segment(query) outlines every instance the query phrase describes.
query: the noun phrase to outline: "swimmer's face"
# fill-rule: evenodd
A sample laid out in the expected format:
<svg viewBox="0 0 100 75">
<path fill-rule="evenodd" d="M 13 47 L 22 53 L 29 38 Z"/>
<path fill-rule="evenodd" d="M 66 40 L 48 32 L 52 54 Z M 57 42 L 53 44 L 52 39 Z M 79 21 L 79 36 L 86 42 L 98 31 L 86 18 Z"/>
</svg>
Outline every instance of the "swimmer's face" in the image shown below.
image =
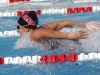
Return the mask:
<svg viewBox="0 0 100 75">
<path fill-rule="evenodd" d="M 19 25 L 21 24 L 17 24 L 17 31 L 20 35 L 21 38 L 23 33 L 23 32 L 27 32 L 27 28 L 24 28 L 26 27 Z"/>
</svg>

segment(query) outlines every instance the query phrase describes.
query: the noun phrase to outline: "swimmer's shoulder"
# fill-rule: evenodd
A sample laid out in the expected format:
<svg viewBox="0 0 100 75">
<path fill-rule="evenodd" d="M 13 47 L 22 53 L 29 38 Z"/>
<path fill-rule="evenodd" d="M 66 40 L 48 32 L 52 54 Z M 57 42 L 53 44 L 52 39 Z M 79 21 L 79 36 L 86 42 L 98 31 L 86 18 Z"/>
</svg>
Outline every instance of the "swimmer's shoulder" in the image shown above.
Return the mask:
<svg viewBox="0 0 100 75">
<path fill-rule="evenodd" d="M 49 24 L 44 24 L 39 27 L 39 28 L 47 30 L 51 30 L 53 29 L 49 26 L 47 25 Z"/>
<path fill-rule="evenodd" d="M 41 39 L 44 33 L 45 33 L 45 29 L 39 28 L 36 29 L 31 32 L 30 38 L 33 39 Z"/>
</svg>

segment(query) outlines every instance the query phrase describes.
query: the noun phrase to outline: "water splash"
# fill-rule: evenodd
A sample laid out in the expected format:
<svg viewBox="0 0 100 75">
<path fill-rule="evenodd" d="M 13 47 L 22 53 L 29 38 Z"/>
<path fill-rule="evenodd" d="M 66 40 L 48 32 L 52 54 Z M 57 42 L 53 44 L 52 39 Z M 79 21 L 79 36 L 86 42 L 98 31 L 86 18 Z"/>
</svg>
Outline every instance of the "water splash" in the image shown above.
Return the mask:
<svg viewBox="0 0 100 75">
<path fill-rule="evenodd" d="M 30 34 L 25 32 L 26 33 L 23 33 L 22 37 L 18 39 L 15 43 L 15 47 L 14 45 L 13 49 L 25 48 L 29 47 L 33 47 L 34 43 L 30 38 L 30 36 L 29 38 Z"/>
<path fill-rule="evenodd" d="M 41 44 L 37 44 L 32 40 L 31 40 L 29 36 L 31 35 L 28 33 L 23 33 L 23 36 L 17 40 L 17 42 L 15 44 L 14 49 L 22 48 L 26 48 L 30 47 L 33 48 L 37 48 L 39 50 L 63 50 L 77 52 L 75 51 L 88 52 L 99 52 L 100 50 L 99 51 L 100 47 L 99 48 L 100 44 L 100 38 L 99 40 L 100 36 L 100 33 L 99 35 L 100 31 L 99 30 L 97 31 L 92 32 L 80 27 L 76 27 L 72 28 L 65 28 L 60 31 L 69 33 L 80 30 L 84 30 L 88 32 L 89 33 L 89 37 L 85 39 L 81 39 L 79 40 L 83 43 L 81 44 L 79 44 L 72 40 L 66 40 L 62 39 L 64 40 L 54 39 L 49 39 L 51 40 L 47 41 L 46 40 L 41 42 Z"/>
<path fill-rule="evenodd" d="M 84 28 L 81 27 L 77 27 L 75 26 L 74 28 L 64 28 L 61 30 L 63 32 L 71 33 L 75 31 L 78 31 L 78 30 L 84 30 L 87 31 L 87 33 L 89 34 L 88 38 L 85 38 L 85 39 L 80 39 L 80 40 L 82 44 L 81 45 L 76 45 L 77 43 L 75 44 L 75 42 L 73 42 L 74 47 L 75 46 L 75 48 L 77 48 L 85 52 L 100 52 L 100 47 L 99 46 L 100 46 L 100 30 L 96 30 L 97 31 L 92 32 Z M 70 44 L 67 44 L 70 45 Z M 72 45 L 72 44 L 71 45 Z M 71 47 L 71 46 L 70 47 Z"/>
<path fill-rule="evenodd" d="M 30 39 L 30 34 L 28 33 L 23 33 L 22 37 L 18 39 L 15 43 L 15 47 L 14 45 L 13 49 L 26 48 L 37 48 L 39 50 L 64 50 L 62 51 L 66 50 L 64 51 L 69 51 L 82 50 L 81 46 L 78 46 L 80 45 L 75 42 L 71 40 L 66 40 L 52 39 L 47 40 L 49 41 L 44 40 L 40 43 L 42 44 L 36 44 L 36 42 L 34 42 L 34 41 Z"/>
<path fill-rule="evenodd" d="M 100 52 L 100 31 L 98 30 L 93 32 L 89 31 L 86 31 L 89 33 L 89 37 L 88 38 L 83 40 L 82 38 L 81 42 L 82 40 L 82 45 L 84 48 L 85 52 Z"/>
</svg>

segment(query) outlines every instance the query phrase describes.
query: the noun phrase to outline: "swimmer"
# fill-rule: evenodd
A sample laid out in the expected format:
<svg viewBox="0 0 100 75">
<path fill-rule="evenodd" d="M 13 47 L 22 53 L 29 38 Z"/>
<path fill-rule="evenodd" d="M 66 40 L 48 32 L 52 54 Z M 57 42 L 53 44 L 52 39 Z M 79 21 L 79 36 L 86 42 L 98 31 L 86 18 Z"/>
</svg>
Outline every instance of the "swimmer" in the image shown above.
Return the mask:
<svg viewBox="0 0 100 75">
<path fill-rule="evenodd" d="M 22 37 L 22 33 L 27 32 L 30 34 L 30 39 L 33 40 L 38 43 L 41 43 L 41 38 L 42 40 L 45 39 L 61 39 L 74 40 L 75 42 L 82 43 L 78 40 L 80 39 L 84 39 L 88 37 L 88 33 L 86 31 L 82 30 L 76 31 L 72 33 L 66 33 L 58 31 L 65 27 L 80 26 L 87 29 L 91 31 L 98 30 L 100 29 L 100 23 L 95 21 L 92 21 L 87 23 L 79 22 L 71 20 L 63 20 L 50 23 L 45 24 L 40 27 L 37 27 L 39 20 L 38 22 L 38 18 L 36 14 L 35 15 L 35 11 L 30 11 L 26 14 L 23 14 L 18 20 L 17 27 L 17 31 L 20 35 L 20 37 Z"/>
</svg>

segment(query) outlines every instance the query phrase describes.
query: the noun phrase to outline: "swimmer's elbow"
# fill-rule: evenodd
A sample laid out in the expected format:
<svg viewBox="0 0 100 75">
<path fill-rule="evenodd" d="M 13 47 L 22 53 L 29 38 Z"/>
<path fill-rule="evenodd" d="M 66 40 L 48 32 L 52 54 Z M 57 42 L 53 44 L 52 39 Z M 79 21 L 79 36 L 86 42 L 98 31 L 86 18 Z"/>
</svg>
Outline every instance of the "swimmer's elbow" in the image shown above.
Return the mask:
<svg viewBox="0 0 100 75">
<path fill-rule="evenodd" d="M 48 30 L 44 32 L 41 32 L 41 38 L 54 38 L 54 31 L 50 31 Z"/>
<path fill-rule="evenodd" d="M 50 38 L 56 38 L 56 36 L 55 32 L 51 31 L 49 35 L 50 35 Z"/>
<path fill-rule="evenodd" d="M 55 31 L 51 31 L 48 35 L 48 38 L 57 38 L 57 33 L 56 35 Z"/>
<path fill-rule="evenodd" d="M 56 31 L 52 31 L 50 36 L 52 37 L 50 38 L 58 39 L 60 37 L 59 34 L 61 32 Z"/>
</svg>

